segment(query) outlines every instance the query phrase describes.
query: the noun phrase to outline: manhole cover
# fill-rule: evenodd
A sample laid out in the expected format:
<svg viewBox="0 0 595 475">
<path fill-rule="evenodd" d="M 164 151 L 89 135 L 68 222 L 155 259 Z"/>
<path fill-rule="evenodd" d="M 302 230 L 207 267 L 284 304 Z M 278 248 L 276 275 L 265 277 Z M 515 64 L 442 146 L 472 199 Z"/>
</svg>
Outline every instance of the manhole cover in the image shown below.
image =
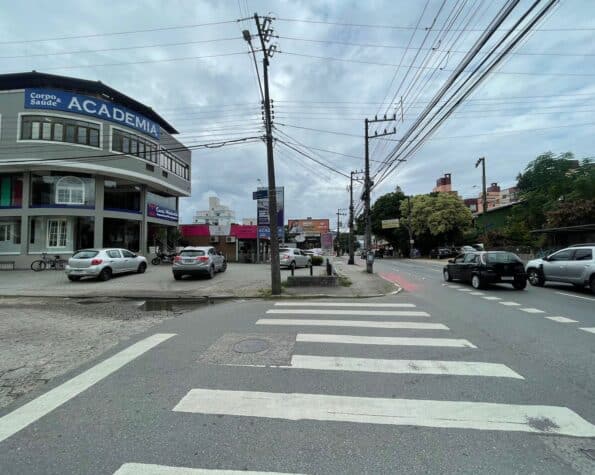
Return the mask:
<svg viewBox="0 0 595 475">
<path fill-rule="evenodd" d="M 233 351 L 240 353 L 256 353 L 264 351 L 269 349 L 270 345 L 268 341 L 261 339 L 246 339 L 236 343 L 233 347 Z"/>
</svg>

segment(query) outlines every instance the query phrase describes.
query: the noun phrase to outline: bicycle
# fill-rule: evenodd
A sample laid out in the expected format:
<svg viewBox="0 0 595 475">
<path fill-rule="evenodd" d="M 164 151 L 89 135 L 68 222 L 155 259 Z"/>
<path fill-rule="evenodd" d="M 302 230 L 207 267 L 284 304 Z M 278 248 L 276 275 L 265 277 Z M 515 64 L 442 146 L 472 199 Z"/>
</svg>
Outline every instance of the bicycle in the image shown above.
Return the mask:
<svg viewBox="0 0 595 475">
<path fill-rule="evenodd" d="M 59 255 L 54 256 L 54 258 L 48 258 L 47 253 L 42 253 L 41 259 L 33 261 L 31 265 L 31 269 L 36 272 L 46 270 L 49 265 L 49 269 L 56 270 L 64 270 L 65 267 L 68 261 L 64 259 L 61 259 Z"/>
</svg>

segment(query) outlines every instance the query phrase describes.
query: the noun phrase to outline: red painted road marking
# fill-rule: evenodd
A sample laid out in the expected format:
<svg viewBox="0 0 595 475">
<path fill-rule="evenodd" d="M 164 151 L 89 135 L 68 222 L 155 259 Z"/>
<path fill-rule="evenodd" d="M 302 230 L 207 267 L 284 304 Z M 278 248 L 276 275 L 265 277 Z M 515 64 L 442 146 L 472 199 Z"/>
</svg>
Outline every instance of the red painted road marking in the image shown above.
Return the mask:
<svg viewBox="0 0 595 475">
<path fill-rule="evenodd" d="M 389 282 L 398 284 L 402 288 L 407 291 L 413 292 L 419 289 L 419 285 L 409 281 L 404 277 L 400 275 L 393 273 L 379 273 L 378 275 L 385 280 L 389 281 Z"/>
</svg>

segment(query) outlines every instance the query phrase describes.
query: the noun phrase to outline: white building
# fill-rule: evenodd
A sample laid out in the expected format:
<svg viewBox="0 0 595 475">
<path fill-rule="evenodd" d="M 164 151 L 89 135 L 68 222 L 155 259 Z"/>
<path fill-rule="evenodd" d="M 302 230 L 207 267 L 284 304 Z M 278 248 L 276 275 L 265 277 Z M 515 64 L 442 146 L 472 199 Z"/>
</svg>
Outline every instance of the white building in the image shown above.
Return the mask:
<svg viewBox="0 0 595 475">
<path fill-rule="evenodd" d="M 219 226 L 227 226 L 235 222 L 235 212 L 228 207 L 220 204 L 219 198 L 215 197 L 209 197 L 209 210 L 197 211 L 194 220 L 194 224 L 203 224 Z"/>
<path fill-rule="evenodd" d="M 257 222 L 256 218 L 243 218 L 242 221 L 242 225 L 256 225 L 257 223 Z"/>
</svg>

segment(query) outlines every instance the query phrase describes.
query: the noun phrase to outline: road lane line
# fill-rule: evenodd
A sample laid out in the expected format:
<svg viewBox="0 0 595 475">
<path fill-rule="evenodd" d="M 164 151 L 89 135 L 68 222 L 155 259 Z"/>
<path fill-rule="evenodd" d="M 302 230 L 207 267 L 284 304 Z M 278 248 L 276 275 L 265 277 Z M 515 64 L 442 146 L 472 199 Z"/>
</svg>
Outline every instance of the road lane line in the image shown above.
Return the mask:
<svg viewBox="0 0 595 475">
<path fill-rule="evenodd" d="M 135 463 L 125 463 L 112 475 L 299 475 L 293 474 L 277 472 L 245 471 L 214 469 L 207 469 L 183 467 L 166 466 L 153 464 Z"/>
<path fill-rule="evenodd" d="M 521 304 L 511 301 L 501 301 L 497 303 L 507 306 L 520 306 Z"/>
<path fill-rule="evenodd" d="M 482 292 L 472 292 L 468 295 L 481 296 L 486 295 Z"/>
<path fill-rule="evenodd" d="M 572 297 L 586 300 L 595 301 L 595 298 L 586 297 L 572 294 L 561 292 L 555 292 L 558 294 Z"/>
<path fill-rule="evenodd" d="M 595 327 L 581 327 L 580 330 L 581 330 L 595 334 Z"/>
<path fill-rule="evenodd" d="M 375 328 L 396 329 L 442 330 L 449 330 L 448 326 L 438 323 L 412 322 L 378 321 L 365 321 L 345 320 L 305 319 L 259 319 L 255 325 L 265 325 L 314 326 L 343 327 Z"/>
<path fill-rule="evenodd" d="M 524 379 L 523 377 L 506 366 L 501 364 L 477 362 L 421 360 L 401 360 L 319 356 L 303 355 L 292 355 L 291 366 L 283 366 L 287 368 L 321 370 L 348 371 L 379 373 L 406 374 L 448 375 L 465 376 L 505 377 L 519 379 Z"/>
<path fill-rule="evenodd" d="M 544 313 L 546 312 L 535 308 L 520 308 L 521 311 L 532 314 Z"/>
<path fill-rule="evenodd" d="M 299 333 L 296 337 L 296 342 L 325 343 L 353 344 L 366 345 L 406 346 L 446 347 L 469 348 L 478 348 L 466 339 L 430 338 L 396 337 L 382 337 L 351 335 L 317 334 L 303 333 Z"/>
<path fill-rule="evenodd" d="M 177 412 L 271 418 L 275 419 L 329 421 L 408 426 L 527 432 L 540 434 L 582 437 L 595 437 L 595 426 L 568 408 L 552 406 L 504 404 L 498 403 L 357 397 L 315 394 L 281 393 L 201 389 L 191 389 L 172 410 Z"/>
<path fill-rule="evenodd" d="M 485 296 L 487 297 L 482 297 L 483 299 L 493 301 L 501 300 L 501 298 L 493 296 Z"/>
<path fill-rule="evenodd" d="M 556 322 L 563 323 L 577 323 L 577 320 L 575 320 L 568 318 L 560 316 L 552 316 L 548 317 L 545 317 L 545 318 Z"/>
<path fill-rule="evenodd" d="M 325 315 L 345 315 L 368 316 L 393 316 L 416 317 L 427 317 L 431 316 L 427 312 L 421 311 L 376 310 L 350 310 L 304 309 L 270 309 L 265 312 L 268 314 L 280 314 Z"/>
<path fill-rule="evenodd" d="M 121 368 L 125 365 L 161 343 L 177 334 L 153 334 L 152 335 L 134 344 L 51 390 L 0 418 L 0 442 L 31 424 Z"/>
<path fill-rule="evenodd" d="M 472 289 L 462 288 L 458 288 L 457 291 L 468 292 L 472 292 Z"/>
<path fill-rule="evenodd" d="M 410 303 L 362 303 L 340 302 L 330 302 L 326 301 L 322 302 L 298 301 L 300 302 L 276 302 L 275 306 L 307 307 L 360 307 L 365 308 L 369 307 L 400 308 L 413 308 L 417 305 Z"/>
</svg>

